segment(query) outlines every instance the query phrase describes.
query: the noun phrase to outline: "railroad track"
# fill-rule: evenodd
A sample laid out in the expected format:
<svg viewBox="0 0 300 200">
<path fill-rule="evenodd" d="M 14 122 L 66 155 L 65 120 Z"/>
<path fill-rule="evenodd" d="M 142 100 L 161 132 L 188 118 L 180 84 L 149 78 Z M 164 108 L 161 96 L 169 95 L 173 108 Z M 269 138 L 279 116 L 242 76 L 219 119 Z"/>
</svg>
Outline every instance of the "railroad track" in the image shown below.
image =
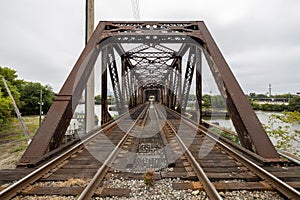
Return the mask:
<svg viewBox="0 0 300 200">
<path fill-rule="evenodd" d="M 265 161 L 229 142 L 225 139 L 219 139 L 217 135 L 185 118 L 159 104 L 150 104 L 150 106 L 142 106 L 101 130 L 102 134 L 96 132 L 84 140 L 82 144 L 78 144 L 59 157 L 51 161 L 20 180 L 0 192 L 1 199 L 9 199 L 17 195 L 21 198 L 34 195 L 45 196 L 57 195 L 63 197 L 81 199 L 87 199 L 110 196 L 132 197 L 136 195 L 146 199 L 158 199 L 164 196 L 159 185 L 168 184 L 172 189 L 165 198 L 174 198 L 172 192 L 181 191 L 195 192 L 190 196 L 185 193 L 177 198 L 198 199 L 230 199 L 231 191 L 248 190 L 263 190 L 277 191 L 280 198 L 299 199 L 299 192 L 290 185 L 299 188 L 300 182 L 299 167 L 289 162 L 277 163 L 277 166 L 271 166 Z M 143 181 L 143 174 L 151 168 L 156 172 L 154 178 L 157 182 L 154 188 L 146 187 Z M 279 176 L 286 169 L 296 172 L 285 180 L 289 185 L 271 174 L 267 171 L 271 171 Z M 129 183 L 124 189 L 114 183 L 122 184 Z M 155 196 L 156 193 L 161 193 L 160 197 Z M 243 195 L 250 195 L 245 191 Z"/>
<path fill-rule="evenodd" d="M 115 146 L 122 142 L 125 134 L 124 130 L 131 129 L 141 115 L 143 113 L 147 110 L 146 105 L 143 105 L 125 115 L 102 129 L 93 131 L 93 133 L 78 144 L 52 160 L 40 166 L 24 177 L 4 189 L 0 191 L 0 199 L 10 199 L 19 194 L 19 199 L 27 198 L 26 196 L 51 194 L 67 196 L 77 196 L 88 183 L 97 171 L 99 167 L 104 166 L 102 162 L 103 160 L 106 165 L 106 160 L 114 149 Z"/>
<path fill-rule="evenodd" d="M 269 172 L 239 152 L 239 149 L 236 149 L 225 141 L 221 141 L 216 134 L 210 132 L 206 127 L 198 125 L 184 117 L 180 116 L 172 110 L 166 108 L 167 110 L 167 123 L 173 131 L 177 133 L 177 137 L 183 143 L 188 144 L 189 148 L 184 146 L 181 148 L 187 148 L 191 151 L 186 150 L 186 154 L 188 154 L 189 159 L 197 161 L 192 165 L 195 170 L 204 175 L 198 175 L 198 177 L 206 191 L 211 191 L 209 195 L 210 199 L 217 199 L 221 196 L 216 195 L 216 191 L 222 189 L 248 189 L 252 187 L 253 189 L 258 188 L 274 189 L 289 199 L 300 199 L 300 192 L 291 186 Z M 276 167 L 272 167 L 264 167 L 270 170 L 276 171 Z M 194 131 L 196 131 L 195 135 L 188 134 Z M 214 184 L 213 184 L 209 181 L 214 181 Z M 178 131 L 182 132 L 178 134 Z"/>
</svg>

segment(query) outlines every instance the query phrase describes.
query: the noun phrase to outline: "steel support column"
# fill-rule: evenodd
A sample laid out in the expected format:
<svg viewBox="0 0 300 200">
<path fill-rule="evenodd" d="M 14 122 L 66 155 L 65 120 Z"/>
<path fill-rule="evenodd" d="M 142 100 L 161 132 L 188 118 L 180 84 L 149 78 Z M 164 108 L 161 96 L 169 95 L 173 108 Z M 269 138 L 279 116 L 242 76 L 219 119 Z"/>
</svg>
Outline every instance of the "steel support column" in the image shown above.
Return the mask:
<svg viewBox="0 0 300 200">
<path fill-rule="evenodd" d="M 202 123 L 202 53 L 200 49 L 198 48 L 196 48 L 196 94 L 197 100 L 196 107 L 196 111 L 199 110 L 199 113 L 195 113 L 199 115 L 199 116 L 196 117 L 197 122 Z"/>
<path fill-rule="evenodd" d="M 180 104 L 181 113 L 185 114 L 187 104 L 188 102 L 189 94 L 191 86 L 193 75 L 195 67 L 196 53 L 196 47 L 192 46 L 190 49 L 188 58 L 187 65 L 186 69 L 184 82 L 182 92 L 183 90 L 183 93 L 181 97 Z"/>
<path fill-rule="evenodd" d="M 106 123 L 111 120 L 112 120 L 112 118 L 108 111 L 107 85 L 107 69 L 108 65 L 107 58 L 108 60 L 107 52 L 107 48 L 103 48 L 102 52 L 102 56 L 101 73 L 101 125 L 105 124 Z"/>
<path fill-rule="evenodd" d="M 170 69 L 169 85 L 168 92 L 169 90 L 168 97 L 168 105 L 167 105 L 170 109 L 172 105 L 172 97 L 174 94 L 174 77 L 173 79 L 174 75 L 174 70 L 172 69 Z"/>
<path fill-rule="evenodd" d="M 170 98 L 169 106 L 171 109 L 175 109 L 173 107 L 174 97 L 176 93 L 175 88 L 176 72 L 175 66 L 176 67 L 175 65 L 174 68 L 173 67 L 171 74 L 172 72 L 172 78 L 171 82 L 170 91 L 171 91 L 170 95 L 169 99 Z"/>
<path fill-rule="evenodd" d="M 138 88 L 138 105 L 142 104 L 143 102 L 143 90 L 141 86 L 139 87 Z"/>
<path fill-rule="evenodd" d="M 122 92 L 121 90 L 119 78 L 116 62 L 114 52 L 112 46 L 109 46 L 108 49 L 108 53 L 109 69 L 112 85 L 116 102 L 116 104 L 119 114 L 120 115 L 125 112 L 124 103 L 122 96 Z"/>
<path fill-rule="evenodd" d="M 164 102 L 163 97 L 163 87 L 161 87 L 160 90 L 160 100 L 161 104 L 163 104 L 163 100 Z"/>
<path fill-rule="evenodd" d="M 123 89 L 123 93 L 124 99 L 125 101 L 125 94 L 127 100 L 128 108 L 130 108 L 132 103 L 131 102 L 132 98 L 131 96 L 132 92 L 131 92 L 130 75 L 130 70 L 128 66 L 128 63 L 124 55 L 121 56 L 122 64 L 122 79 L 123 85 L 122 83 Z"/>
<path fill-rule="evenodd" d="M 176 71 L 174 72 L 176 72 L 174 88 L 176 92 L 174 96 L 173 103 L 173 109 L 175 109 L 176 105 L 176 103 L 178 107 L 177 106 L 177 111 L 181 112 L 180 111 L 180 105 L 179 103 L 177 104 L 177 100 L 179 102 L 181 97 L 182 78 L 182 57 L 178 57 L 176 67 Z"/>
<path fill-rule="evenodd" d="M 131 73 L 129 79 L 130 77 L 130 84 L 131 82 L 130 86 L 131 90 L 130 99 L 131 97 L 130 105 L 130 109 L 134 107 L 135 105 L 136 107 L 136 88 L 135 75 L 134 70 L 131 70 Z"/>
<path fill-rule="evenodd" d="M 128 95 L 128 90 L 127 92 L 128 87 L 126 87 L 127 85 L 126 78 L 125 78 L 127 66 L 126 68 L 126 61 L 123 54 L 122 56 L 121 54 L 121 78 L 120 76 L 121 82 L 121 87 L 120 85 L 121 91 L 121 97 L 123 101 L 123 108 L 125 112 L 125 108 L 126 98 Z"/>
</svg>

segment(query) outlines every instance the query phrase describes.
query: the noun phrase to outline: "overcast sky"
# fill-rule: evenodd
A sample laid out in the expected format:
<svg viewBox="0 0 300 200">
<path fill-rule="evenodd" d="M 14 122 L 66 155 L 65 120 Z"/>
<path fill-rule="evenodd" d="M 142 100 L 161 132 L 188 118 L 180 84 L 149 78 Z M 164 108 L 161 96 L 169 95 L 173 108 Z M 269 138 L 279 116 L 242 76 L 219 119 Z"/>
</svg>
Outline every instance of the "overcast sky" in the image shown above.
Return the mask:
<svg viewBox="0 0 300 200">
<path fill-rule="evenodd" d="M 245 93 L 253 92 L 260 93 L 266 93 L 270 84 L 272 84 L 272 94 L 300 92 L 300 0 L 186 0 L 140 0 L 140 20 L 204 20 Z M 0 0 L 0 66 L 13 68 L 18 71 L 19 78 L 51 85 L 56 93 L 58 92 L 84 47 L 85 0 Z M 96 22 L 103 20 L 134 20 L 131 4 L 131 0 L 95 0 Z"/>
</svg>

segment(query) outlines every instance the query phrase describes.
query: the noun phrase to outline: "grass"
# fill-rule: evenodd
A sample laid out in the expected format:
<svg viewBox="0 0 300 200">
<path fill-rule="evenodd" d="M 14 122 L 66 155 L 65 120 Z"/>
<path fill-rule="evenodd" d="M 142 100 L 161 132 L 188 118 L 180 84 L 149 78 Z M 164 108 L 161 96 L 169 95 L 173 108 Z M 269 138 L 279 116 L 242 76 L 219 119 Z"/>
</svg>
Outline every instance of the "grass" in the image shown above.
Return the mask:
<svg viewBox="0 0 300 200">
<path fill-rule="evenodd" d="M 27 141 L 20 123 L 17 118 L 13 118 L 11 123 L 5 126 L 6 127 L 1 127 L 0 134 L 0 169 L 5 169 L 14 168 L 16 163 L 20 158 L 24 152 L 27 147 L 28 146 Z M 23 117 L 23 120 L 30 137 L 31 138 L 32 138 L 39 126 L 39 117 L 37 116 L 25 116 L 27 117 Z"/>
<path fill-rule="evenodd" d="M 19 121 L 17 118 L 13 118 L 11 123 L 8 125 L 7 125 L 0 130 L 0 135 L 1 139 L 10 140 L 16 140 L 25 139 L 25 136 L 23 130 Z M 33 136 L 39 126 L 39 117 L 37 116 L 25 116 L 27 117 L 23 117 L 23 120 L 27 131 L 31 137 Z"/>
<path fill-rule="evenodd" d="M 10 150 L 9 153 L 14 153 L 19 152 L 25 150 L 25 146 L 20 146 L 16 147 Z"/>
</svg>

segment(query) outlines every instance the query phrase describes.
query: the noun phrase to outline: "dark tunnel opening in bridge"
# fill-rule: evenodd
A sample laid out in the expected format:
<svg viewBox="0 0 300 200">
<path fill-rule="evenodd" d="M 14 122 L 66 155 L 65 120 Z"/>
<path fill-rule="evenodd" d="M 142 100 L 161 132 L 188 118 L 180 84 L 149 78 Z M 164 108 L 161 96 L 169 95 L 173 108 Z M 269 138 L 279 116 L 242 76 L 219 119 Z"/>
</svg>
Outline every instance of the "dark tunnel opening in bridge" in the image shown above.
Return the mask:
<svg viewBox="0 0 300 200">
<path fill-rule="evenodd" d="M 161 102 L 161 90 L 159 89 L 148 89 L 144 91 L 144 97 L 143 102 L 145 103 L 150 101 L 157 102 Z"/>
</svg>

